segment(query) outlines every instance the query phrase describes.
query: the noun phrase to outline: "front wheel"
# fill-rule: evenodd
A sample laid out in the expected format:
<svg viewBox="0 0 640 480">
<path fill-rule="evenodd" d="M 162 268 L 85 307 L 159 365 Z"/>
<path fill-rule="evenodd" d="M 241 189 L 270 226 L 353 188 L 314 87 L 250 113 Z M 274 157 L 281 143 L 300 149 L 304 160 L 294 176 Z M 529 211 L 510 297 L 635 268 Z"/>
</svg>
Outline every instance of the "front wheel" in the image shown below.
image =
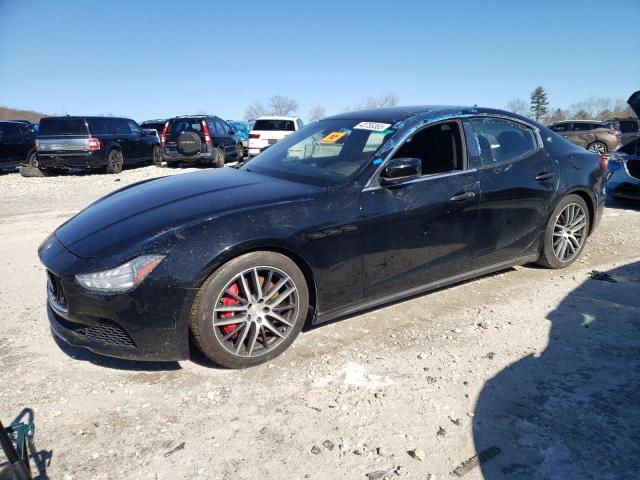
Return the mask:
<svg viewBox="0 0 640 480">
<path fill-rule="evenodd" d="M 607 145 L 602 142 L 597 141 L 592 143 L 586 148 L 591 152 L 596 153 L 604 155 L 607 154 L 608 150 Z"/>
<path fill-rule="evenodd" d="M 198 292 L 193 304 L 189 323 L 194 342 L 201 352 L 220 366 L 231 368 L 243 368 L 261 364 L 274 358 L 286 350 L 298 335 L 306 319 L 309 305 L 308 287 L 304 276 L 296 264 L 286 256 L 273 252 L 263 252 L 257 251 L 240 256 L 223 265 L 208 278 Z"/>
<path fill-rule="evenodd" d="M 108 161 L 106 169 L 106 173 L 113 174 L 117 174 L 121 172 L 123 167 L 123 157 L 121 152 L 114 149 L 109 154 Z"/>
<path fill-rule="evenodd" d="M 542 251 L 538 262 L 546 267 L 555 269 L 564 268 L 572 264 L 579 256 L 584 248 L 589 231 L 590 221 L 589 210 L 585 201 L 580 196 L 571 194 L 562 199 L 554 210 L 547 224 Z"/>
</svg>

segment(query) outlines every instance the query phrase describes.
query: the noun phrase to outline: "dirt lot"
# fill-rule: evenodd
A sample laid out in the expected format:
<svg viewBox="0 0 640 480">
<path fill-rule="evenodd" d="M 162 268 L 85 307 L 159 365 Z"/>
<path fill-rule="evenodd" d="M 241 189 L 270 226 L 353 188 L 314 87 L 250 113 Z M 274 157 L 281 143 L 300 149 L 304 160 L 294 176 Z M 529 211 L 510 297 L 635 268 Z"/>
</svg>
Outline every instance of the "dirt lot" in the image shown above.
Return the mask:
<svg viewBox="0 0 640 480">
<path fill-rule="evenodd" d="M 640 461 L 640 241 L 640 206 L 616 203 L 606 210 L 602 225 L 590 239 L 582 259 L 566 271 L 551 271 L 528 265 L 401 302 L 305 332 L 288 352 L 268 365 L 242 371 L 217 370 L 200 357 L 184 362 L 149 364 L 107 359 L 54 342 L 45 317 L 45 275 L 35 252 L 40 242 L 59 224 L 92 201 L 114 189 L 145 178 L 185 172 L 147 167 L 114 175 L 81 175 L 28 179 L 13 173 L 0 175 L 0 418 L 7 424 L 24 409 L 32 409 L 36 423 L 36 460 L 47 469 L 38 478 L 67 479 L 260 479 L 349 479 L 384 478 L 452 478 L 453 470 L 475 454 L 488 450 L 486 462 L 463 476 L 467 479 L 637 478 Z M 616 283 L 589 278 L 592 270 L 608 272 Z"/>
</svg>

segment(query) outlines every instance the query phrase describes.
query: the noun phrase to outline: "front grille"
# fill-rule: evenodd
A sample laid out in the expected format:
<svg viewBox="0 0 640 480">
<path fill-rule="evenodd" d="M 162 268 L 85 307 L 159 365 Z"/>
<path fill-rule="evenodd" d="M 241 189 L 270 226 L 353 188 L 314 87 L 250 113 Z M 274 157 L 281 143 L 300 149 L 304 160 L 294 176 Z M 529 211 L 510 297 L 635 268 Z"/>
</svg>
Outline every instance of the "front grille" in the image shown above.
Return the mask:
<svg viewBox="0 0 640 480">
<path fill-rule="evenodd" d="M 122 327 L 112 322 L 106 321 L 101 321 L 93 326 L 88 326 L 66 321 L 68 322 L 60 322 L 67 328 L 73 331 L 77 334 L 85 337 L 89 340 L 111 345 L 124 346 L 129 346 L 136 347 L 135 343 Z"/>
<path fill-rule="evenodd" d="M 628 171 L 631 176 L 635 178 L 640 179 L 640 160 L 628 160 L 626 164 L 627 168 Z"/>
<path fill-rule="evenodd" d="M 47 272 L 48 279 L 47 286 L 47 293 L 49 301 L 53 307 L 59 310 L 66 311 L 68 310 L 67 300 L 59 277 L 48 271 Z"/>
</svg>

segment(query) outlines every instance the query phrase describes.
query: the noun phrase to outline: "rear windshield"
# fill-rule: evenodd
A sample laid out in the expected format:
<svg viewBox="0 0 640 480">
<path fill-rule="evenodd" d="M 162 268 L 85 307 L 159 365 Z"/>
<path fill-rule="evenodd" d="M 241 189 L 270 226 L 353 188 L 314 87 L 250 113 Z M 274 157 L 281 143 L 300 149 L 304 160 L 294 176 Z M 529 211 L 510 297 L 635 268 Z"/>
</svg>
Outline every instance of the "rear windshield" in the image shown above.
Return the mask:
<svg viewBox="0 0 640 480">
<path fill-rule="evenodd" d="M 253 130 L 262 131 L 294 131 L 295 129 L 293 121 L 289 120 L 282 120 L 272 119 L 268 120 L 264 119 L 265 120 L 257 120 L 253 126 Z"/>
<path fill-rule="evenodd" d="M 180 119 L 175 119 L 171 121 L 168 129 L 168 133 L 172 135 L 177 134 L 184 131 L 189 131 L 199 133 L 201 133 L 202 129 L 202 119 L 198 119 L 194 118 L 191 119 L 187 118 L 182 118 Z"/>
<path fill-rule="evenodd" d="M 44 118 L 40 121 L 38 133 L 43 136 L 50 135 L 87 135 L 88 133 L 87 126 L 84 118 L 72 117 L 65 117 L 55 118 L 47 117 L 49 118 Z"/>
</svg>

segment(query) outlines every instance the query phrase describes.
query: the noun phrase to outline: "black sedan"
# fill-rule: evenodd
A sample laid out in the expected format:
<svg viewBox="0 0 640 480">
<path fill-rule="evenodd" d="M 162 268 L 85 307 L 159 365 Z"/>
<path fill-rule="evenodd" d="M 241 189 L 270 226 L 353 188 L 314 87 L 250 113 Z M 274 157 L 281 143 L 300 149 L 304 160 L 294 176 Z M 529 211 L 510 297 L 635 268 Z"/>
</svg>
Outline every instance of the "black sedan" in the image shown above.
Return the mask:
<svg viewBox="0 0 640 480">
<path fill-rule="evenodd" d="M 305 322 L 318 323 L 508 267 L 534 261 L 551 268 L 564 268 L 576 260 L 603 213 L 605 163 L 601 157 L 575 146 L 553 132 L 527 118 L 494 109 L 454 107 L 406 107 L 346 113 L 315 122 L 279 142 L 243 166 L 149 180 L 122 189 L 104 197 L 61 226 L 40 246 L 39 255 L 48 272 L 48 315 L 54 333 L 65 341 L 106 355 L 147 360 L 186 359 L 189 355 L 189 336 L 205 355 L 222 366 L 238 368 L 259 364 L 279 355 L 293 342 Z"/>
</svg>

